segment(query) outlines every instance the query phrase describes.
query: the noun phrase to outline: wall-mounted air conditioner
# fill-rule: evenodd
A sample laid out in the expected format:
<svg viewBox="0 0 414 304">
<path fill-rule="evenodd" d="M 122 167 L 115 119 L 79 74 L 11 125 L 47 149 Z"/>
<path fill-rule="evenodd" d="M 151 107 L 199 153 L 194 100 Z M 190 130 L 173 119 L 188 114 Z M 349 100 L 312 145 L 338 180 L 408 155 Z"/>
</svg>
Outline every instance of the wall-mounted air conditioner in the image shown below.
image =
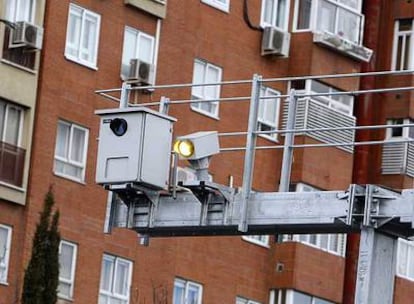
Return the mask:
<svg viewBox="0 0 414 304">
<path fill-rule="evenodd" d="M 140 60 L 138 59 L 131 59 L 130 64 L 130 69 L 129 71 L 128 80 L 134 80 L 138 82 L 143 85 L 153 85 L 154 83 L 154 69 L 155 71 L 154 65 Z"/>
<path fill-rule="evenodd" d="M 32 48 L 40 50 L 42 48 L 43 34 L 43 28 L 24 21 L 20 21 L 15 23 L 15 27 L 12 31 L 10 38 L 9 48 L 25 47 Z"/>
<path fill-rule="evenodd" d="M 262 42 L 262 52 L 261 50 L 262 55 L 274 55 L 287 56 L 289 55 L 290 37 L 290 33 L 281 30 L 276 28 L 270 27 L 265 27 L 263 31 Z"/>
</svg>

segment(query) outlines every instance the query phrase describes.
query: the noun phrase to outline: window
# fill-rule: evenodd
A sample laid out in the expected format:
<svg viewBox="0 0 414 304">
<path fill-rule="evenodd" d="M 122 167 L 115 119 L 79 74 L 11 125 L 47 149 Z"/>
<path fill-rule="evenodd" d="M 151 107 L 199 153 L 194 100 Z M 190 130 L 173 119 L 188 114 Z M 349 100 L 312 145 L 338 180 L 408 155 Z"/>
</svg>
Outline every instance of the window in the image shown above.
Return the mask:
<svg viewBox="0 0 414 304">
<path fill-rule="evenodd" d="M 242 236 L 242 239 L 256 244 L 261 246 L 268 247 L 269 247 L 269 236 L 267 235 L 245 235 L 247 236 Z"/>
<path fill-rule="evenodd" d="M 3 59 L 23 67 L 33 70 L 35 67 L 36 52 L 30 51 L 23 47 L 9 47 L 9 44 L 13 30 L 6 26 L 4 34 L 3 51 Z M 6 0 L 6 6 L 5 19 L 11 22 L 24 21 L 31 23 L 34 23 L 35 12 L 36 4 L 36 0 Z"/>
<path fill-rule="evenodd" d="M 414 138 L 414 127 L 403 127 L 402 125 L 414 124 L 413 120 L 400 118 L 398 119 L 392 119 L 387 121 L 387 125 L 393 126 L 397 126 L 396 127 L 386 129 L 386 140 L 400 139 L 404 138 L 406 139 L 410 138 Z"/>
<path fill-rule="evenodd" d="M 314 80 L 307 80 L 304 84 L 303 81 L 292 81 L 291 88 L 295 88 L 301 93 L 310 93 L 319 94 L 317 93 L 327 94 L 323 96 L 316 96 L 310 97 L 319 103 L 342 113 L 352 116 L 353 112 L 354 97 L 351 95 L 344 94 L 338 95 L 333 95 L 336 93 L 342 92 L 342 91 L 321 82 Z M 332 95 L 328 95 L 331 93 L 333 93 Z"/>
<path fill-rule="evenodd" d="M 279 100 L 278 96 L 281 94 L 279 92 L 269 88 L 263 87 L 262 86 L 260 94 L 261 99 L 260 100 L 258 112 L 258 131 L 274 131 L 278 129 L 279 117 Z M 277 139 L 277 133 L 270 134 L 263 134 L 261 135 L 274 140 Z"/>
<path fill-rule="evenodd" d="M 296 30 L 306 30 L 310 29 L 311 10 L 312 4 L 312 0 L 297 0 L 296 3 Z"/>
<path fill-rule="evenodd" d="M 270 297 L 269 304 L 333 304 L 335 303 L 313 296 L 294 290 L 284 290 L 270 290 Z"/>
<path fill-rule="evenodd" d="M 58 296 L 67 299 L 72 299 L 73 295 L 74 282 L 75 278 L 76 259 L 77 253 L 77 245 L 70 242 L 64 241 L 63 240 L 60 242 L 59 253 L 59 262 L 60 264 L 59 275 Z"/>
<path fill-rule="evenodd" d="M 0 283 L 7 283 L 7 277 L 9 264 L 9 260 L 11 244 L 11 238 L 12 228 L 7 226 L 3 225 L 0 224 Z"/>
<path fill-rule="evenodd" d="M 261 24 L 263 27 L 270 26 L 278 28 L 287 31 L 288 26 L 289 6 L 290 1 L 286 0 L 262 0 Z"/>
<path fill-rule="evenodd" d="M 292 240 L 300 242 L 317 248 L 327 252 L 342 256 L 345 256 L 345 250 L 346 234 L 302 234 L 298 235 L 293 235 Z"/>
<path fill-rule="evenodd" d="M 120 198 L 115 192 L 110 191 L 108 192 L 106 212 L 103 233 L 110 233 L 112 227 L 110 221 L 112 221 L 112 224 L 116 227 L 127 227 L 128 211 L 128 207 Z M 111 211 L 115 211 L 115 214 L 111 214 Z M 110 217 L 112 216 L 116 217 L 113 219 Z"/>
<path fill-rule="evenodd" d="M 316 96 L 314 97 L 317 101 L 326 105 L 331 108 L 349 115 L 353 115 L 353 96 L 349 95 L 327 95 L 323 96 Z M 336 93 L 341 92 L 336 89 L 321 82 L 312 80 L 314 81 L 310 81 L 310 91 L 316 93 Z"/>
<path fill-rule="evenodd" d="M 397 264 L 396 275 L 412 280 L 414 280 L 414 242 L 402 239 L 398 239 L 397 252 Z"/>
<path fill-rule="evenodd" d="M 220 85 L 213 85 L 207 86 L 201 84 L 217 83 L 221 82 L 221 76 L 222 72 L 221 68 L 201 60 L 196 59 L 194 63 L 193 82 L 196 86 L 192 86 L 192 99 L 202 100 L 206 99 L 211 101 L 201 102 L 196 102 L 191 104 L 192 109 L 193 109 L 209 116 L 218 117 L 219 107 L 218 101 L 213 101 L 219 98 L 220 94 Z"/>
<path fill-rule="evenodd" d="M 317 248 L 327 252 L 342 256 L 345 256 L 346 244 L 346 234 L 300 234 L 296 235 L 292 235 L 292 240 L 300 242 Z M 299 182 L 296 186 L 296 192 L 308 192 L 317 191 L 317 189 L 308 185 Z"/>
<path fill-rule="evenodd" d="M 155 41 L 154 37 L 134 29 L 130 27 L 125 27 L 124 35 L 123 50 L 121 72 L 121 77 L 125 78 L 129 76 L 130 60 L 136 58 L 147 63 L 153 63 L 154 59 L 154 47 Z"/>
<path fill-rule="evenodd" d="M 338 36 L 358 45 L 362 44 L 362 39 L 361 35 L 364 17 L 361 13 L 361 0 L 296 0 L 295 21 L 295 30 L 315 30 L 323 32 L 327 32 Z"/>
<path fill-rule="evenodd" d="M 223 11 L 228 12 L 229 12 L 230 2 L 230 0 L 201 0 L 202 2 L 212 6 Z"/>
<path fill-rule="evenodd" d="M 34 19 L 35 9 L 35 0 L 6 0 L 7 4 L 6 5 L 6 20 L 11 21 L 9 22 L 26 21 L 32 23 L 33 23 Z"/>
<path fill-rule="evenodd" d="M 132 275 L 132 262 L 121 258 L 110 255 L 105 254 L 103 257 L 101 274 L 100 289 L 99 300 L 99 304 L 129 304 L 131 279 Z"/>
<path fill-rule="evenodd" d="M 24 119 L 24 109 L 14 104 L 8 102 L 4 100 L 0 100 L 0 181 L 19 187 L 22 187 L 25 154 L 25 150 L 21 148 L 22 134 Z"/>
<path fill-rule="evenodd" d="M 80 126 L 68 122 L 58 121 L 57 136 L 55 151 L 54 172 L 59 175 L 78 181 L 84 181 L 86 161 L 86 157 L 88 137 L 88 130 Z"/>
<path fill-rule="evenodd" d="M 65 57 L 76 62 L 95 69 L 97 65 L 97 57 L 100 23 L 100 15 L 73 4 L 70 4 L 69 11 L 67 34 L 66 38 Z"/>
<path fill-rule="evenodd" d="M 177 278 L 174 282 L 173 300 L 172 304 L 202 304 L 202 285 L 189 281 Z"/>
<path fill-rule="evenodd" d="M 394 35 L 393 50 L 392 65 L 391 70 L 408 70 L 413 68 L 414 64 L 412 57 L 412 55 L 414 52 L 414 45 L 412 42 L 412 38 L 414 35 L 414 29 L 413 22 L 414 24 L 414 19 L 403 19 L 395 21 Z"/>
<path fill-rule="evenodd" d="M 394 119 L 387 120 L 387 125 L 394 127 L 386 128 L 385 135 L 385 139 L 386 143 L 382 146 L 382 159 L 381 174 L 405 174 L 412 177 L 414 174 L 413 166 L 414 162 L 413 153 L 414 146 L 411 140 L 414 139 L 414 127 L 408 125 L 413 125 L 413 120 L 406 118 L 400 118 Z"/>
<path fill-rule="evenodd" d="M 260 303 L 255 301 L 240 297 L 236 297 L 236 304 L 260 304 Z"/>
</svg>

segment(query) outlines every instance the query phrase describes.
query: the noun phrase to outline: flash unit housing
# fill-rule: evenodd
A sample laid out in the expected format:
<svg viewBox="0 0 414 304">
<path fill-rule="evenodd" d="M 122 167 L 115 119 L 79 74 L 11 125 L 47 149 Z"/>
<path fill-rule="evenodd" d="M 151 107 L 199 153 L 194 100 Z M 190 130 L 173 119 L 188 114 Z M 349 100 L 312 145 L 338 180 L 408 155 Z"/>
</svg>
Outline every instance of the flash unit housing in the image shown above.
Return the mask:
<svg viewBox="0 0 414 304">
<path fill-rule="evenodd" d="M 194 160 L 198 160 L 207 157 L 209 157 L 215 154 L 219 153 L 219 146 L 218 135 L 217 131 L 203 131 L 177 137 L 176 141 L 174 145 L 174 151 L 179 155 L 181 159 Z M 186 145 L 190 153 L 187 155 L 179 152 L 180 145 Z"/>
</svg>

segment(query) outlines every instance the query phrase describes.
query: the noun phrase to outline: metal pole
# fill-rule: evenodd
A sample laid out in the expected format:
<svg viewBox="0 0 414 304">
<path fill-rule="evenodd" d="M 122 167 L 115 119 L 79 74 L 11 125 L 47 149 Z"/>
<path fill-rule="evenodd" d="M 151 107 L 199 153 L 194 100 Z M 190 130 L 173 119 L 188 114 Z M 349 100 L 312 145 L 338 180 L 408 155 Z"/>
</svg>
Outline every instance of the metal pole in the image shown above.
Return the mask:
<svg viewBox="0 0 414 304">
<path fill-rule="evenodd" d="M 119 107 L 122 108 L 126 108 L 128 107 L 129 95 L 131 87 L 132 86 L 128 83 L 124 82 L 122 84 L 120 100 L 120 104 Z"/>
<path fill-rule="evenodd" d="M 279 192 L 288 192 L 289 190 L 290 179 L 292 162 L 293 156 L 293 146 L 295 134 L 294 132 L 288 133 L 285 136 L 281 173 L 280 180 Z M 291 130 L 295 128 L 296 109 L 297 101 L 297 97 L 293 88 L 290 92 L 288 102 L 289 102 L 288 107 L 288 116 L 287 120 L 286 129 Z"/>
<path fill-rule="evenodd" d="M 262 78 L 260 75 L 254 74 L 253 78 L 249 113 L 248 130 L 247 129 L 246 148 L 243 175 L 242 189 L 243 193 L 242 200 L 240 206 L 240 221 L 238 226 L 238 230 L 242 232 L 246 232 L 248 230 L 247 223 L 248 202 L 250 195 L 252 184 L 254 162 L 254 158 L 257 135 L 255 132 L 257 130 L 258 110 L 259 106 L 260 90 L 261 82 Z"/>
<path fill-rule="evenodd" d="M 161 96 L 159 106 L 159 111 L 160 113 L 168 115 L 170 102 L 170 99 L 164 96 Z"/>
<path fill-rule="evenodd" d="M 393 303 L 393 294 L 394 290 L 396 251 L 397 238 L 386 235 L 378 232 L 372 227 L 364 227 L 361 229 L 358 265 L 356 279 L 355 304 L 388 303 Z"/>
</svg>

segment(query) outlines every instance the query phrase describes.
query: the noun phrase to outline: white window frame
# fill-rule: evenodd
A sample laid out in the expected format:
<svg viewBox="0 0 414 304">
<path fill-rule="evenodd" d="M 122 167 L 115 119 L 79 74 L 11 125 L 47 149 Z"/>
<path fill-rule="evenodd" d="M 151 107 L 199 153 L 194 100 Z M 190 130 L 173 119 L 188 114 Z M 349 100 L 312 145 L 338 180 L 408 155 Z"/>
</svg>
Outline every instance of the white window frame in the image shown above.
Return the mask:
<svg viewBox="0 0 414 304">
<path fill-rule="evenodd" d="M 269 239 L 270 241 L 269 235 L 243 235 L 242 238 L 244 240 L 251 243 L 267 248 L 269 248 Z"/>
<path fill-rule="evenodd" d="M 295 304 L 294 299 L 295 301 L 294 297 L 295 293 L 300 294 L 302 294 L 306 296 L 311 299 L 311 304 L 319 303 L 330 304 L 335 304 L 334 302 L 330 302 L 330 301 L 313 296 L 302 292 L 291 289 L 272 289 L 274 290 L 270 290 L 269 300 L 269 304 Z M 282 300 L 284 299 L 285 301 Z"/>
<path fill-rule="evenodd" d="M 21 107 L 11 103 L 1 100 L 0 101 L 0 106 L 3 104 L 6 104 L 5 111 L 2 123 L 3 123 L 2 130 L 2 134 L 0 134 L 0 141 L 8 143 L 6 140 L 5 139 L 7 132 L 9 110 L 12 108 L 19 112 L 19 128 L 17 136 L 17 147 L 21 147 L 22 145 L 22 138 L 24 119 L 24 109 Z M 9 143 L 9 144 L 16 145 L 13 143 Z"/>
<path fill-rule="evenodd" d="M 188 293 L 191 287 L 198 289 L 198 296 L 197 303 L 190 303 L 193 304 L 202 304 L 203 285 L 202 287 L 202 285 L 195 282 L 186 280 L 181 278 L 175 278 L 174 282 L 173 295 L 173 300 L 172 304 L 187 304 L 188 300 Z M 176 303 L 174 302 L 175 298 L 175 290 L 176 286 L 180 288 L 184 288 L 184 302 L 180 303 Z"/>
<path fill-rule="evenodd" d="M 106 260 L 114 263 L 112 269 L 111 274 L 111 278 L 110 287 L 111 291 L 104 290 L 100 288 L 99 294 L 105 296 L 108 300 L 105 304 L 112 304 L 111 298 L 115 299 L 118 304 L 118 301 L 123 301 L 123 304 L 128 304 L 130 300 L 130 290 L 132 277 L 133 265 L 132 261 L 122 258 L 108 254 L 103 254 L 102 267 L 103 265 L 103 261 Z M 117 279 L 117 268 L 120 263 L 124 263 L 128 265 L 128 276 L 127 281 L 128 287 L 126 288 L 127 292 L 127 295 L 118 294 L 113 290 L 115 283 Z M 101 281 L 102 279 L 103 270 L 101 266 Z"/>
<path fill-rule="evenodd" d="M 258 118 L 258 131 L 260 131 L 262 125 L 268 128 L 272 131 L 278 130 L 279 126 L 280 106 L 280 97 L 279 99 L 280 92 L 276 90 L 272 89 L 268 87 L 262 87 L 260 91 L 260 98 Z M 271 121 L 265 119 L 265 117 L 261 117 L 260 113 L 262 112 L 265 114 L 269 112 L 268 107 L 267 109 L 269 99 L 267 97 L 271 96 L 276 96 L 270 100 L 276 102 L 275 112 Z M 277 141 L 278 135 L 276 132 L 271 134 L 260 134 L 261 137 L 264 137 L 273 141 Z M 261 110 L 263 106 L 263 111 Z"/>
<path fill-rule="evenodd" d="M 364 16 L 361 12 L 362 8 L 362 0 L 358 0 L 357 8 L 354 8 L 341 2 L 341 0 L 312 0 L 310 13 L 309 20 L 309 27 L 301 29 L 297 28 L 297 26 L 299 15 L 299 2 L 302 0 L 295 0 L 294 16 L 293 23 L 293 31 L 295 32 L 314 31 L 318 31 L 318 27 L 317 22 L 319 18 L 319 14 L 322 13 L 318 11 L 319 3 L 323 2 L 335 6 L 334 28 L 334 32 L 330 34 L 332 34 L 340 36 L 344 39 L 354 44 L 358 45 L 362 45 L 363 38 Z M 348 13 L 355 15 L 359 18 L 359 28 L 357 32 L 358 38 L 351 40 L 341 36 L 338 32 L 339 18 L 339 11 L 345 11 Z"/>
<path fill-rule="evenodd" d="M 293 235 L 291 240 L 299 242 L 329 253 L 340 256 L 345 257 L 345 250 L 346 234 L 302 234 L 300 235 Z M 336 249 L 331 249 L 336 242 Z M 326 247 L 323 246 L 324 243 L 327 243 Z M 343 245 L 341 246 L 341 242 Z"/>
<path fill-rule="evenodd" d="M 30 0 L 30 5 L 24 8 L 26 17 L 22 20 L 18 20 L 17 17 L 18 16 L 21 9 L 22 9 L 21 6 L 23 2 L 22 0 L 6 0 L 6 20 L 11 21 L 9 22 L 25 21 L 30 23 L 34 23 L 36 4 L 35 6 L 36 2 L 35 0 Z"/>
<path fill-rule="evenodd" d="M 100 31 L 100 15 L 82 7 L 74 4 L 70 2 L 68 17 L 66 38 L 65 53 L 65 58 L 72 61 L 90 68 L 97 70 L 98 50 Z M 85 20 L 88 18 L 96 19 L 96 27 L 95 40 L 93 44 L 93 56 L 92 60 L 88 60 L 82 59 L 82 46 L 84 36 Z M 72 13 L 80 17 L 81 21 L 80 27 L 75 35 L 77 40 L 76 45 L 72 45 L 69 43 L 70 25 L 71 19 L 70 17 Z M 69 49 L 73 48 L 77 50 L 78 55 L 76 56 L 69 53 Z M 80 14 L 76 11 L 80 9 Z"/>
<path fill-rule="evenodd" d="M 237 296 L 236 299 L 236 304 L 262 304 L 259 302 L 255 301 L 242 297 Z"/>
<path fill-rule="evenodd" d="M 201 2 L 211 6 L 215 8 L 228 13 L 230 9 L 230 0 L 201 0 Z"/>
<path fill-rule="evenodd" d="M 397 250 L 396 273 L 397 276 L 404 278 L 411 281 L 414 281 L 414 241 L 410 240 L 407 240 L 399 238 L 398 241 Z M 403 254 L 403 250 L 405 253 Z"/>
<path fill-rule="evenodd" d="M 64 278 L 59 275 L 59 286 L 61 282 L 70 286 L 69 291 L 69 295 L 62 294 L 58 288 L 58 296 L 61 298 L 71 300 L 73 299 L 73 293 L 75 278 L 75 273 L 77 257 L 77 245 L 71 242 L 63 240 L 61 240 L 59 247 L 59 261 L 62 250 L 62 245 L 65 245 L 73 248 L 73 253 L 71 263 L 70 278 L 68 279 Z"/>
<path fill-rule="evenodd" d="M 193 76 L 193 84 L 195 84 L 196 74 L 195 76 L 196 66 L 198 64 L 203 66 L 203 73 L 202 77 L 204 81 L 198 84 L 206 84 L 205 78 L 206 80 L 208 70 L 211 69 L 218 71 L 218 79 L 214 82 L 219 84 L 222 80 L 222 69 L 219 67 L 206 61 L 198 59 L 195 59 L 194 63 Z M 200 103 L 195 102 L 191 103 L 191 109 L 195 111 L 215 119 L 218 119 L 219 111 L 219 101 L 210 101 L 211 104 L 214 105 L 214 112 L 207 111 L 202 108 Z M 205 91 L 208 86 L 202 85 L 197 87 L 201 88 L 203 94 L 197 94 L 196 90 L 196 86 L 192 86 L 192 91 L 191 93 L 192 99 L 196 99 L 202 101 L 206 99 L 219 99 L 220 95 L 221 85 L 215 85 L 216 89 L 216 95 L 211 97 L 206 95 Z"/>
<path fill-rule="evenodd" d="M 339 113 L 353 117 L 353 109 L 355 100 L 353 96 L 349 95 L 347 96 L 351 97 L 351 104 L 349 105 L 345 104 L 338 100 L 333 99 L 330 95 L 325 95 L 323 96 L 315 96 L 309 97 L 314 101 Z M 317 82 L 319 81 L 308 79 L 305 84 L 305 90 L 297 90 L 298 93 L 309 94 L 317 94 L 323 92 L 317 92 L 312 90 L 312 82 Z M 322 82 L 319 82 L 321 84 L 327 88 L 328 92 L 322 94 L 327 94 L 337 92 L 344 92 Z M 339 95 L 342 96 L 344 95 Z"/>
<path fill-rule="evenodd" d="M 291 239 L 293 240 L 327 252 L 332 254 L 344 257 L 345 256 L 347 235 L 343 234 L 335 233 L 337 234 L 294 234 Z M 296 192 L 308 192 L 319 191 L 318 189 L 304 183 L 298 183 L 296 186 Z M 326 244 L 326 247 L 323 245 Z M 333 247 L 337 247 L 333 249 Z"/>
<path fill-rule="evenodd" d="M 261 27 L 272 27 L 277 28 L 283 31 L 287 31 L 288 30 L 289 18 L 290 4 L 290 0 L 262 0 L 261 13 L 261 22 L 260 20 Z M 279 4 L 281 1 L 285 1 L 284 16 L 284 21 L 282 26 L 277 26 L 277 20 L 278 14 Z M 271 22 L 267 22 L 265 19 L 265 5 L 266 1 L 270 1 L 274 4 L 272 6 L 273 10 L 271 13 L 272 18 Z"/>
<path fill-rule="evenodd" d="M 108 191 L 106 206 L 105 216 L 104 223 L 103 232 L 106 233 L 110 233 L 111 229 L 110 228 L 111 214 L 113 201 L 114 197 L 114 193 L 112 191 Z"/>
<path fill-rule="evenodd" d="M 394 33 L 393 46 L 392 57 L 391 70 L 407 70 L 413 69 L 414 63 L 414 17 L 411 21 L 411 30 L 401 31 L 399 30 L 400 22 L 405 19 L 396 20 L 394 26 Z M 398 42 L 401 37 L 402 41 L 401 54 L 400 66 L 397 67 L 398 46 Z M 410 41 L 410 48 L 406 54 L 406 45 L 408 38 Z M 407 68 L 403 68 L 406 61 L 406 56 L 408 56 Z"/>
<path fill-rule="evenodd" d="M 113 226 L 118 227 L 127 228 L 127 223 L 126 219 L 127 219 L 128 208 L 116 194 L 112 191 L 108 191 L 106 211 L 104 222 L 103 233 L 110 233 L 112 227 L 109 226 L 111 225 L 110 221 L 113 220 Z M 115 214 L 117 218 L 111 219 L 111 211 L 116 208 Z M 111 205 L 115 204 L 115 206 Z"/>
<path fill-rule="evenodd" d="M 89 130 L 83 127 L 76 124 L 61 120 L 59 120 L 57 125 L 61 124 L 65 125 L 69 127 L 69 136 L 67 148 L 67 158 L 56 155 L 57 146 L 55 149 L 54 159 L 55 161 L 53 173 L 57 175 L 74 181 L 80 182 L 84 182 L 85 178 L 86 165 L 87 159 L 87 154 L 89 134 Z M 78 162 L 74 160 L 69 159 L 72 150 L 73 132 L 74 128 L 83 131 L 85 135 L 84 140 L 84 145 L 82 153 L 82 157 L 83 161 L 82 162 Z M 57 171 L 56 166 L 56 160 L 64 163 L 81 169 L 81 176 L 80 178 Z M 56 146 L 58 141 L 57 136 L 60 134 L 56 133 Z"/>
<path fill-rule="evenodd" d="M 413 136 L 410 136 L 410 129 L 414 131 L 414 127 L 404 127 L 402 126 L 397 128 L 402 128 L 402 135 L 400 136 L 393 136 L 393 128 L 386 128 L 386 132 L 385 139 L 389 141 L 396 140 L 406 139 L 410 138 L 414 138 Z M 393 119 L 387 120 L 387 125 L 397 125 L 395 124 L 402 125 L 413 124 L 414 122 L 411 120 L 407 118 L 403 119 Z"/>
<path fill-rule="evenodd" d="M 1 270 L 0 272 L 0 284 L 4 284 L 7 285 L 8 272 L 10 259 L 10 254 L 11 248 L 12 228 L 9 226 L 5 226 L 7 225 L 0 224 L 0 229 L 2 229 L 6 230 L 7 236 L 6 243 L 6 247 L 4 248 L 0 248 L 0 269 L 3 269 L 2 273 Z"/>
<path fill-rule="evenodd" d="M 150 64 L 154 64 L 155 52 L 155 37 L 151 35 L 145 33 L 137 29 L 127 26 L 125 26 L 124 33 L 123 51 L 121 61 L 121 78 L 124 79 L 129 76 L 122 73 L 122 66 L 124 65 L 128 65 L 129 67 L 130 61 L 131 59 L 135 59 L 135 58 Z M 151 58 L 149 62 L 146 62 L 149 60 L 145 60 L 139 57 L 139 51 L 141 40 L 142 38 L 146 38 L 150 40 L 151 40 Z M 125 42 L 127 38 L 126 32 L 129 32 L 135 35 L 135 40 L 134 42 L 136 50 L 134 57 L 126 59 L 124 53 L 125 55 L 125 46 L 126 46 Z"/>
</svg>

